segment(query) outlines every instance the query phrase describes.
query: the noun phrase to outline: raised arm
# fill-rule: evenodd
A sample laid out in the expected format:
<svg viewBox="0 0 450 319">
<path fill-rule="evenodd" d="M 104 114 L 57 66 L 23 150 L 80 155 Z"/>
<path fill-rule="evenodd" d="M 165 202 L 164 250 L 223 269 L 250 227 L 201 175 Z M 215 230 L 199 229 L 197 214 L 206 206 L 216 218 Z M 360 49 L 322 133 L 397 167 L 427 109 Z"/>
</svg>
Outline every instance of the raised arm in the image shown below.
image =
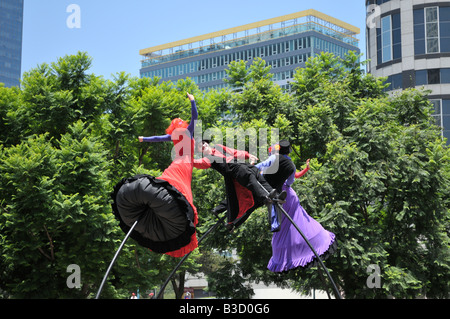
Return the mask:
<svg viewBox="0 0 450 319">
<path fill-rule="evenodd" d="M 187 95 L 191 102 L 191 120 L 189 125 L 187 129 L 190 131 L 191 135 L 192 137 L 194 132 L 195 126 L 195 122 L 198 118 L 198 113 L 195 101 L 194 96 L 188 93 Z M 155 136 L 148 137 L 140 136 L 138 137 L 140 142 L 166 142 L 171 141 L 171 135 L 169 134 L 165 134 L 167 135 Z"/>
<path fill-rule="evenodd" d="M 309 165 L 310 159 L 308 159 L 306 163 L 307 163 L 307 164 L 306 168 L 299 172 L 296 172 L 295 174 L 295 178 L 299 178 L 303 176 L 306 172 L 308 172 L 310 168 L 310 163 Z"/>
<path fill-rule="evenodd" d="M 296 171 L 291 175 L 289 177 L 286 181 L 285 184 L 290 187 L 294 182 L 296 178 L 299 178 L 303 176 L 308 170 L 309 172 L 310 167 L 309 162 L 310 160 L 308 159 L 306 163 L 308 163 L 307 164 L 306 168 L 299 172 L 296 172 Z"/>
<path fill-rule="evenodd" d="M 187 93 L 189 100 L 190 98 L 191 104 L 191 118 L 190 123 L 187 129 L 188 129 L 191 134 L 191 137 L 193 137 L 196 121 L 198 118 L 198 112 L 194 96 L 188 93 Z"/>
</svg>

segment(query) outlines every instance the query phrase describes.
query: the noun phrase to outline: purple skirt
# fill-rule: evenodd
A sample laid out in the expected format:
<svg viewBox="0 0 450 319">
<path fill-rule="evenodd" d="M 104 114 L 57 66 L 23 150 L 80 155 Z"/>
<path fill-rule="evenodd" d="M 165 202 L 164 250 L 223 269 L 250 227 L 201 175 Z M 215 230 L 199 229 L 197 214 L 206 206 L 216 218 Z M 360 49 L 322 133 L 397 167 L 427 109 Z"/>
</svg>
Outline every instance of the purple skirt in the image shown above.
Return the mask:
<svg viewBox="0 0 450 319">
<path fill-rule="evenodd" d="M 315 255 L 303 238 L 289 220 L 283 216 L 280 231 L 273 234 L 272 243 L 272 256 L 268 264 L 268 269 L 273 272 L 285 272 L 298 267 L 307 268 L 318 264 Z M 336 250 L 337 244 L 334 234 L 326 230 L 315 220 L 308 215 L 301 205 L 297 195 L 291 187 L 283 186 L 283 189 L 287 192 L 286 203 L 282 206 L 294 221 L 314 248 L 323 261 Z"/>
</svg>

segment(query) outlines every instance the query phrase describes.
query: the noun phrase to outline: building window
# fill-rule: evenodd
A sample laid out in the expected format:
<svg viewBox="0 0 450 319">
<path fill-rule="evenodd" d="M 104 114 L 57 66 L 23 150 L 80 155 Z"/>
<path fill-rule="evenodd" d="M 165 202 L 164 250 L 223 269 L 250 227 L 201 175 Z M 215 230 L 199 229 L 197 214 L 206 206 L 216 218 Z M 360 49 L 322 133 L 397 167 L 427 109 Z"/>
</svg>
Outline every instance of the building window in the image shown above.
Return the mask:
<svg viewBox="0 0 450 319">
<path fill-rule="evenodd" d="M 450 82 L 450 68 L 444 68 L 440 69 L 437 69 L 419 70 L 415 72 L 415 76 L 416 86 L 432 84 L 449 84 Z"/>
<path fill-rule="evenodd" d="M 450 99 L 434 99 L 429 101 L 434 105 L 434 107 L 435 111 L 433 115 L 436 121 L 436 125 L 442 128 L 443 128 L 443 130 L 442 134 L 444 138 L 447 138 L 447 144 L 450 144 L 450 129 L 449 131 L 450 125 Z"/>
<path fill-rule="evenodd" d="M 414 41 L 415 53 L 416 55 L 437 53 L 450 52 L 450 7 L 439 7 L 436 6 L 432 7 L 427 7 L 423 9 L 414 9 Z"/>
<path fill-rule="evenodd" d="M 442 118 L 443 136 L 448 139 L 447 140 L 447 144 L 449 144 L 450 142 L 450 99 L 443 99 L 442 102 L 442 108 L 441 110 Z"/>
<path fill-rule="evenodd" d="M 430 7 L 425 9 L 425 25 L 426 47 L 426 53 L 436 53 L 440 52 L 439 47 L 439 24 L 438 11 L 438 7 Z"/>
<path fill-rule="evenodd" d="M 392 41 L 391 16 L 387 16 L 382 19 L 382 34 L 381 32 L 382 40 L 382 63 L 392 60 Z"/>
<path fill-rule="evenodd" d="M 401 46 L 401 26 L 400 15 L 401 14 L 397 13 L 392 15 L 386 16 L 381 19 L 381 28 L 377 28 L 377 50 L 378 64 L 388 62 L 396 59 L 400 59 L 402 55 Z"/>
<path fill-rule="evenodd" d="M 432 103 L 434 107 L 434 111 L 433 116 L 436 117 L 441 115 L 441 100 L 439 99 L 433 100 L 435 99 L 431 100 L 430 99 L 431 105 Z M 440 120 L 437 124 L 438 125 L 440 126 L 441 124 Z"/>
<path fill-rule="evenodd" d="M 388 76 L 386 83 L 390 83 L 388 87 L 383 90 L 385 91 L 389 91 L 398 89 L 402 89 L 402 82 L 403 80 L 402 73 L 398 73 L 400 74 L 395 74 Z"/>
<path fill-rule="evenodd" d="M 414 41 L 415 55 L 425 54 L 425 29 L 424 10 L 422 9 L 417 9 L 419 10 L 414 10 Z"/>
<path fill-rule="evenodd" d="M 434 111 L 433 116 L 436 121 L 436 125 L 442 128 L 442 136 L 447 139 L 447 145 L 449 145 L 450 143 L 450 99 L 434 99 L 429 101 L 434 105 Z"/>
<path fill-rule="evenodd" d="M 402 53 L 401 48 L 402 47 L 401 40 L 401 22 L 400 13 L 396 14 L 392 14 L 392 37 L 393 43 L 392 41 L 393 51 L 393 58 L 395 59 L 399 59 L 402 57 Z"/>
<path fill-rule="evenodd" d="M 440 84 L 440 70 L 438 69 L 429 69 L 428 71 L 427 69 L 428 77 L 428 84 Z"/>
<path fill-rule="evenodd" d="M 440 70 L 440 75 L 441 83 L 450 83 L 450 70 L 449 68 L 445 68 Z"/>
<path fill-rule="evenodd" d="M 432 115 L 435 120 L 435 124 L 440 127 L 443 125 L 442 120 L 443 119 L 441 111 L 441 102 L 445 101 L 443 100 L 437 99 L 435 100 L 430 100 L 431 104 L 433 104 L 434 108 L 434 112 Z"/>
<path fill-rule="evenodd" d="M 427 75 L 427 70 L 420 70 L 415 72 L 416 86 L 426 85 L 428 84 Z"/>
<path fill-rule="evenodd" d="M 450 7 L 440 7 L 439 10 L 439 21 L 440 29 L 439 27 L 440 43 L 440 48 L 441 52 L 450 52 Z"/>
</svg>

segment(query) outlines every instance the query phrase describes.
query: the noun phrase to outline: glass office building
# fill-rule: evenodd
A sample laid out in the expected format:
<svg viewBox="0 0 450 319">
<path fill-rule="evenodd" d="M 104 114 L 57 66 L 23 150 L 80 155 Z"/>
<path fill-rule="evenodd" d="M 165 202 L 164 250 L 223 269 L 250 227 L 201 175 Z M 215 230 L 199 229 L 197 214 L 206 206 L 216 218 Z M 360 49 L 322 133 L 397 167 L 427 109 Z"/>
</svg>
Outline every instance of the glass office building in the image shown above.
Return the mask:
<svg viewBox="0 0 450 319">
<path fill-rule="evenodd" d="M 143 58 L 140 73 L 141 77 L 160 77 L 162 81 L 175 81 L 188 77 L 194 80 L 201 90 L 220 89 L 228 85 L 222 80 L 228 76 L 225 71 L 229 62 L 242 60 L 251 62 L 255 58 L 261 57 L 272 67 L 273 81 L 284 88 L 289 89 L 289 82 L 293 77 L 295 70 L 304 66 L 307 59 L 314 56 L 323 51 L 331 52 L 338 56 L 343 56 L 350 51 L 360 52 L 358 45 L 359 41 L 356 37 L 360 32 L 359 28 L 314 10 L 308 10 L 288 15 L 252 23 L 245 25 L 140 50 L 140 54 Z"/>
<path fill-rule="evenodd" d="M 6 87 L 19 86 L 21 75 L 22 40 L 23 18 L 23 0 L 0 0 L 0 83 L 4 83 Z"/>
<path fill-rule="evenodd" d="M 431 90 L 429 97 L 435 108 L 434 116 L 438 125 L 443 128 L 443 136 L 448 139 L 446 143 L 450 144 L 450 1 L 404 0 L 366 0 L 368 22 L 366 31 L 367 51 L 367 56 L 371 60 L 367 66 L 367 71 L 377 76 L 387 77 L 390 84 L 389 91 L 393 91 L 416 87 Z"/>
</svg>

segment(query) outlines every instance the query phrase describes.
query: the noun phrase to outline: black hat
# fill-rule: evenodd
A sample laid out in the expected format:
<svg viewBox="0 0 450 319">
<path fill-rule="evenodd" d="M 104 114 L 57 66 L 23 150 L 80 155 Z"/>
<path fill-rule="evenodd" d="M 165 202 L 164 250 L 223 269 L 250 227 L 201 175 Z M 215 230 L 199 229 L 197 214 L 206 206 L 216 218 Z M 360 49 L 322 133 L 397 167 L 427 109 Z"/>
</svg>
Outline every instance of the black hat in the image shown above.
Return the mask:
<svg viewBox="0 0 450 319">
<path fill-rule="evenodd" d="M 279 143 L 280 148 L 279 153 L 282 154 L 289 154 L 291 151 L 290 142 L 286 140 L 281 140 Z"/>
</svg>

